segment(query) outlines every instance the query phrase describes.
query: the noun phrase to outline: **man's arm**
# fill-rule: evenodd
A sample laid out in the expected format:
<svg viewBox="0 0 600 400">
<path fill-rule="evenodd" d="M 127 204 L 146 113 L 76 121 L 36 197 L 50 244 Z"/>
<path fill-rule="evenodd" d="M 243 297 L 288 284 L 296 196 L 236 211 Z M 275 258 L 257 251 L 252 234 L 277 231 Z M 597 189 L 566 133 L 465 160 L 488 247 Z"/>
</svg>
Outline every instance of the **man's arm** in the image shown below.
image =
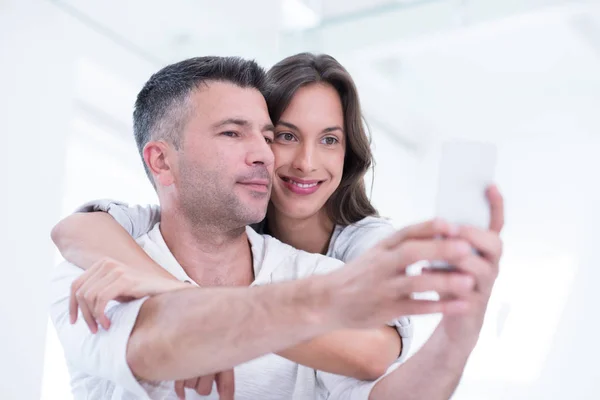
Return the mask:
<svg viewBox="0 0 600 400">
<path fill-rule="evenodd" d="M 411 299 L 410 293 L 434 290 L 445 298 L 460 299 L 472 290 L 473 280 L 458 273 L 451 273 L 426 276 L 405 276 L 404 267 L 422 259 L 439 259 L 454 263 L 472 253 L 466 242 L 451 240 L 444 241 L 416 239 L 444 234 L 445 226 L 430 222 L 407 228 L 346 267 L 326 275 L 250 288 L 222 288 L 186 289 L 158 295 L 146 300 L 139 310 L 131 308 L 133 303 L 113 305 L 110 310 L 111 328 L 93 335 L 81 319 L 76 323 L 87 329 L 71 331 L 67 321 L 69 288 L 81 273 L 67 277 L 67 288 L 57 284 L 60 299 L 53 308 L 53 320 L 61 326 L 59 334 L 74 366 L 96 376 L 104 376 L 114 363 L 122 368 L 125 356 L 120 347 L 110 345 L 118 338 L 118 346 L 126 346 L 126 363 L 138 378 L 153 380 L 174 380 L 190 378 L 225 370 L 265 354 L 280 351 L 317 336 L 338 329 L 362 329 L 380 326 L 399 315 L 461 312 L 461 300 L 445 300 L 430 302 Z M 81 352 L 69 342 L 86 344 Z M 61 318 L 59 308 L 65 308 Z M 107 376 L 115 378 L 110 370 Z M 133 326 L 131 336 L 127 330 Z"/>
<path fill-rule="evenodd" d="M 471 349 L 461 349 L 446 339 L 443 330 L 437 329 L 419 351 L 405 362 L 393 365 L 384 376 L 375 381 L 369 382 L 318 371 L 317 376 L 327 390 L 329 400 L 383 400 L 399 398 L 403 400 L 448 400 L 458 385 Z"/>
<path fill-rule="evenodd" d="M 463 349 L 446 339 L 442 329 L 436 329 L 430 338 L 414 356 L 378 381 L 369 395 L 369 400 L 381 400 L 395 398 L 401 395 L 403 400 L 419 400 L 423 399 L 438 400 L 446 400 L 451 397 L 459 382 L 472 348 Z"/>
<path fill-rule="evenodd" d="M 426 344 L 408 361 L 387 374 L 377 382 L 370 384 L 323 374 L 319 376 L 329 390 L 329 400 L 355 399 L 384 400 L 391 398 L 416 399 L 446 400 L 451 397 L 459 382 L 468 358 L 476 344 L 482 327 L 487 306 L 498 273 L 499 263 L 502 252 L 502 243 L 499 237 L 504 221 L 503 199 L 496 187 L 490 187 L 487 192 L 491 210 L 491 219 L 489 231 L 467 226 L 461 227 L 457 235 L 466 240 L 478 251 L 478 255 L 473 254 L 454 264 L 457 269 L 474 276 L 476 283 L 473 291 L 468 297 L 468 306 L 465 311 L 459 315 L 444 315 L 440 323 Z"/>
<path fill-rule="evenodd" d="M 328 319 L 322 311 L 328 309 L 329 291 L 322 276 L 298 281 L 248 288 L 193 288 L 157 295 L 147 300 L 141 308 L 127 347 L 127 361 L 136 377 L 148 380 L 174 380 L 202 376 L 225 370 L 268 353 L 280 351 L 335 329 L 338 322 Z"/>
</svg>

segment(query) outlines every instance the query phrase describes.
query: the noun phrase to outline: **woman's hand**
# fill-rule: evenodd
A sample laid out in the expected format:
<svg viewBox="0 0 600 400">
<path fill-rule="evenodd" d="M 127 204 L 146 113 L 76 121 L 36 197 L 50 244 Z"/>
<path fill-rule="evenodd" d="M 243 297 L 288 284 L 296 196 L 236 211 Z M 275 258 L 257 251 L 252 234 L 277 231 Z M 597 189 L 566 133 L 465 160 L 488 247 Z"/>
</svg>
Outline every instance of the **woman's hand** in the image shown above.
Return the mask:
<svg viewBox="0 0 600 400">
<path fill-rule="evenodd" d="M 178 280 L 163 269 L 155 265 L 150 267 L 138 268 L 129 266 L 109 258 L 105 258 L 97 262 L 72 284 L 69 310 L 70 314 L 70 321 L 73 325 L 77 320 L 79 308 L 92 333 L 96 333 L 98 329 L 97 322 L 105 329 L 109 329 L 110 321 L 104 313 L 107 303 L 112 300 L 124 302 L 148 296 L 191 287 L 189 284 Z"/>
</svg>

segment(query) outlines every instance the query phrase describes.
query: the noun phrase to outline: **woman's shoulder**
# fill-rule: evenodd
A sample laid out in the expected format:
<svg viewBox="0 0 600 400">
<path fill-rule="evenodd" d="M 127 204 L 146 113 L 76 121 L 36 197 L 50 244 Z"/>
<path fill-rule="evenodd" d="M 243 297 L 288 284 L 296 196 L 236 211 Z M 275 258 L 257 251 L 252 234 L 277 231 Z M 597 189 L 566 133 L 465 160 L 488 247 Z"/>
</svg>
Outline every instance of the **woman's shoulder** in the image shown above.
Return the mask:
<svg viewBox="0 0 600 400">
<path fill-rule="evenodd" d="M 358 229 L 362 229 L 366 228 L 373 229 L 384 227 L 393 229 L 394 226 L 391 219 L 383 217 L 377 216 L 368 216 L 352 224 L 343 227 L 344 230 L 349 229 L 349 230 Z"/>
<path fill-rule="evenodd" d="M 389 219 L 381 217 L 368 216 L 352 224 L 344 226 L 337 225 L 329 247 L 328 255 L 342 260 L 347 262 L 359 255 L 396 231 L 393 222 Z"/>
</svg>

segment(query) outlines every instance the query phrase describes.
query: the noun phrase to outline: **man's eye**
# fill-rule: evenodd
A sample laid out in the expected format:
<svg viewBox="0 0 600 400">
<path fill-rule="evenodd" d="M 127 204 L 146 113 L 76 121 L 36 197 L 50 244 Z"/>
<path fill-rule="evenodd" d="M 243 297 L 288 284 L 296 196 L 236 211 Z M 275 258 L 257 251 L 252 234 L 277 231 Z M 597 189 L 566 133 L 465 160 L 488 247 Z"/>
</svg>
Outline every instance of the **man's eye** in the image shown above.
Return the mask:
<svg viewBox="0 0 600 400">
<path fill-rule="evenodd" d="M 230 137 L 236 137 L 240 136 L 235 132 L 231 131 L 225 131 L 227 132 L 222 132 L 222 135 Z"/>
<path fill-rule="evenodd" d="M 273 143 L 273 139 L 270 137 L 265 137 L 265 140 L 267 144 L 271 144 Z"/>
</svg>

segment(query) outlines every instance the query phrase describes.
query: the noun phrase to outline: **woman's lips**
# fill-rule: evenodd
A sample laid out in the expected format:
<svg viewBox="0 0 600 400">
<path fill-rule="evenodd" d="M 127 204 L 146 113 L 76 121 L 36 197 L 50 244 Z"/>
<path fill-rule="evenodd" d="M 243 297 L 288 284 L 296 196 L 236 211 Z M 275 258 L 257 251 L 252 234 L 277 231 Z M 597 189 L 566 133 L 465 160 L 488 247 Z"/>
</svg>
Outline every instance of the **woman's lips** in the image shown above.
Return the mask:
<svg viewBox="0 0 600 400">
<path fill-rule="evenodd" d="M 303 195 L 310 195 L 318 190 L 323 181 L 315 180 L 305 180 L 296 178 L 284 177 L 280 177 L 285 187 L 292 192 L 296 194 Z"/>
</svg>

